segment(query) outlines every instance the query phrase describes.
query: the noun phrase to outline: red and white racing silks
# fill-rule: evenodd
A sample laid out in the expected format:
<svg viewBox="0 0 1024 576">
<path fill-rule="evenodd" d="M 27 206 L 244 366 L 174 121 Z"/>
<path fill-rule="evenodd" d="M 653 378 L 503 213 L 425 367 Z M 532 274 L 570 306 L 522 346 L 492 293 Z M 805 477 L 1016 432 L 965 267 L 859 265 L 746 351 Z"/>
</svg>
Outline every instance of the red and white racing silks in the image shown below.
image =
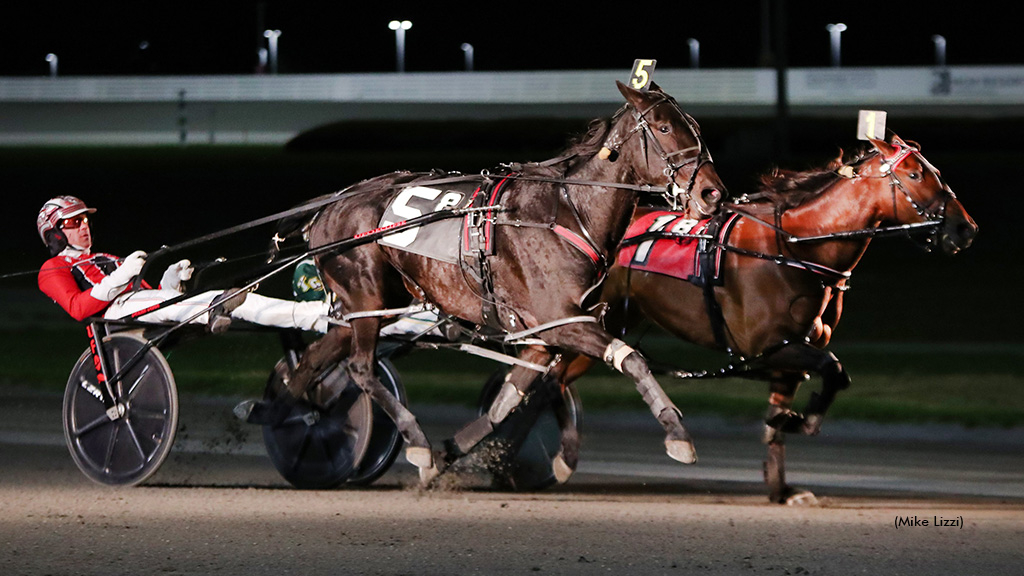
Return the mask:
<svg viewBox="0 0 1024 576">
<path fill-rule="evenodd" d="M 117 268 L 119 259 L 111 254 L 86 252 L 70 247 L 46 261 L 41 268 L 38 275 L 38 285 L 41 291 L 52 299 L 74 318 L 79 321 L 101 313 L 109 306 L 110 302 L 95 298 L 91 293 L 91 289 Z"/>
</svg>

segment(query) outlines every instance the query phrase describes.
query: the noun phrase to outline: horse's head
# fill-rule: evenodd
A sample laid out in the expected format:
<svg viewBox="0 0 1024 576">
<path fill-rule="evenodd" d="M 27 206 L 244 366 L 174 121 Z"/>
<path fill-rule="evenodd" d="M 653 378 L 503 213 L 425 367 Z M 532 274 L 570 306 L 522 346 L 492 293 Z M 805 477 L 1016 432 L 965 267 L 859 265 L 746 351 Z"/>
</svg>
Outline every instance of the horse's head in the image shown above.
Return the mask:
<svg viewBox="0 0 1024 576">
<path fill-rule="evenodd" d="M 877 170 L 877 177 L 889 177 L 892 190 L 892 218 L 900 223 L 933 222 L 937 223 L 936 235 L 943 250 L 952 255 L 970 246 L 978 231 L 978 227 L 934 166 L 923 157 L 918 146 L 913 143 L 908 143 L 894 135 L 889 143 L 882 140 L 871 140 L 880 157 L 872 170 Z"/>
<path fill-rule="evenodd" d="M 664 188 L 670 201 L 688 211 L 691 217 L 700 218 L 715 213 L 725 194 L 725 187 L 716 172 L 709 152 L 700 134 L 699 127 L 692 117 L 682 111 L 674 99 L 652 83 L 650 91 L 635 90 L 617 81 L 618 88 L 627 101 L 626 114 L 622 114 L 606 138 L 600 157 L 613 162 L 620 160 L 629 163 L 630 170 L 640 182 Z M 652 152 L 660 161 L 651 158 Z"/>
</svg>

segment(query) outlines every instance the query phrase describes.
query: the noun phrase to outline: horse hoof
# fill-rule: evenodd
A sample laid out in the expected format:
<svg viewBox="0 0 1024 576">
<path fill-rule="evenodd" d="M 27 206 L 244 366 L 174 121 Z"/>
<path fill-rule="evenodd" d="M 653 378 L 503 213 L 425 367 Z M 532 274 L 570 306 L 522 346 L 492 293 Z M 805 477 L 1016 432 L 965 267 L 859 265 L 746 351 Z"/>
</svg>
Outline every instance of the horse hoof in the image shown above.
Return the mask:
<svg viewBox="0 0 1024 576">
<path fill-rule="evenodd" d="M 573 474 L 575 470 L 567 464 L 560 452 L 552 461 L 552 468 L 557 484 L 565 484 Z"/>
<path fill-rule="evenodd" d="M 697 460 L 695 448 L 691 440 L 667 440 L 665 442 L 667 455 L 673 459 L 685 464 L 694 464 Z"/>
<path fill-rule="evenodd" d="M 405 456 L 408 462 L 420 469 L 421 473 L 424 469 L 435 468 L 433 456 L 429 447 L 423 447 L 409 446 L 405 452 Z"/>
<path fill-rule="evenodd" d="M 788 506 L 819 506 L 819 501 L 812 492 L 804 490 L 799 490 L 787 497 L 784 502 Z"/>
</svg>

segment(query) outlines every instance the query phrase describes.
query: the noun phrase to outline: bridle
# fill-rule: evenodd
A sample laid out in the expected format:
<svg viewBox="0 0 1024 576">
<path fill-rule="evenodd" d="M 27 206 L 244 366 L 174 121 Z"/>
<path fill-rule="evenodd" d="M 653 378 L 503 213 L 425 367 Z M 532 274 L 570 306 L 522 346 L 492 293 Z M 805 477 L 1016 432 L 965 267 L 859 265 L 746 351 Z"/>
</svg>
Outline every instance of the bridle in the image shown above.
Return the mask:
<svg viewBox="0 0 1024 576">
<path fill-rule="evenodd" d="M 622 146 L 638 133 L 644 136 L 641 146 L 649 166 L 648 144 L 666 165 L 662 173 L 671 181 L 664 195 L 674 211 L 695 202 L 699 211 L 708 216 L 713 210 L 705 205 L 701 198 L 694 196 L 693 191 L 698 173 L 705 164 L 714 164 L 711 155 L 692 117 L 681 109 L 675 99 L 667 95 L 662 94 L 660 99 L 652 103 L 645 110 L 639 110 L 628 103 L 612 117 L 617 117 L 631 108 L 636 123 L 633 128 L 620 137 L 606 141 L 605 147 L 613 155 L 609 158 L 614 160 Z M 660 143 L 646 116 L 663 104 L 670 105 L 682 118 L 696 143 L 692 146 L 673 151 L 667 151 Z M 680 187 L 677 176 L 681 169 L 691 164 L 695 164 L 684 189 Z M 683 155 L 695 150 L 698 154 L 681 159 Z"/>
<path fill-rule="evenodd" d="M 895 151 L 891 156 L 883 156 L 879 166 L 880 176 L 867 176 L 859 174 L 852 165 L 848 164 L 836 170 L 840 176 L 847 179 L 872 177 L 879 178 L 884 177 L 889 179 L 892 195 L 893 215 L 895 219 L 898 214 L 898 190 L 919 216 L 926 220 L 919 225 L 932 227 L 932 232 L 926 241 L 926 245 L 930 244 L 946 220 L 946 209 L 949 201 L 956 198 L 954 194 L 942 178 L 938 169 L 923 157 L 918 147 L 908 144 L 894 143 Z M 914 157 L 924 168 L 934 173 L 942 188 L 942 192 L 935 207 L 927 206 L 915 199 L 906 185 L 896 172 L 896 168 L 910 156 Z M 875 154 L 882 155 L 877 150 Z M 931 246 L 926 246 L 926 250 Z"/>
</svg>

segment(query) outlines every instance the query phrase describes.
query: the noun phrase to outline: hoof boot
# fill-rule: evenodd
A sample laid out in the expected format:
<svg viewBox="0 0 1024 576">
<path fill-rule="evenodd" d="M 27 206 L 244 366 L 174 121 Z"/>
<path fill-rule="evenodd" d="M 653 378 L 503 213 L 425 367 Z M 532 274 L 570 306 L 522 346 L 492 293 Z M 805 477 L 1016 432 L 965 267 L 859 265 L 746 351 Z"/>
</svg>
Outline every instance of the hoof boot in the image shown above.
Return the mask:
<svg viewBox="0 0 1024 576">
<path fill-rule="evenodd" d="M 560 452 L 552 461 L 552 468 L 557 484 L 565 484 L 573 474 L 575 470 L 567 464 Z"/>
<path fill-rule="evenodd" d="M 435 467 L 434 464 L 434 460 L 430 448 L 426 447 L 419 447 L 411 446 L 406 448 L 405 455 L 407 461 L 421 470 Z"/>
<path fill-rule="evenodd" d="M 672 440 L 666 439 L 665 444 L 668 456 L 675 460 L 685 464 L 692 464 L 697 461 L 697 457 L 694 445 L 691 440 Z"/>
</svg>

